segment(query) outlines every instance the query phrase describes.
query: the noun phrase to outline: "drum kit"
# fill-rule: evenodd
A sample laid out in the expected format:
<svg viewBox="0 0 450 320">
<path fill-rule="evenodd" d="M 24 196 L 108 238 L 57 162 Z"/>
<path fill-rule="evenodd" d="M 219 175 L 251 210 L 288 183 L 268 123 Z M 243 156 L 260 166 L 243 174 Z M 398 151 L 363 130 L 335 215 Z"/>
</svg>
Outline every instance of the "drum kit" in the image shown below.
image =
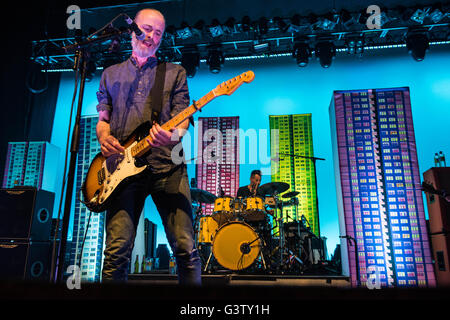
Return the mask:
<svg viewBox="0 0 450 320">
<path fill-rule="evenodd" d="M 298 206 L 298 192 L 290 192 L 281 196 L 279 195 L 289 189 L 289 184 L 281 182 L 273 182 L 262 185 L 257 193 L 265 196 L 253 196 L 245 198 L 235 198 L 227 196 L 218 197 L 206 191 L 191 187 L 191 194 L 195 215 L 194 223 L 195 239 L 204 267 L 204 272 L 212 272 L 221 268 L 233 271 L 249 271 L 253 273 L 260 271 L 268 273 L 302 273 L 313 261 L 308 239 L 317 238 L 312 232 L 304 216 L 298 221 L 286 222 L 283 218 L 283 208 L 290 206 Z M 203 215 L 203 204 L 214 204 L 213 215 Z"/>
</svg>

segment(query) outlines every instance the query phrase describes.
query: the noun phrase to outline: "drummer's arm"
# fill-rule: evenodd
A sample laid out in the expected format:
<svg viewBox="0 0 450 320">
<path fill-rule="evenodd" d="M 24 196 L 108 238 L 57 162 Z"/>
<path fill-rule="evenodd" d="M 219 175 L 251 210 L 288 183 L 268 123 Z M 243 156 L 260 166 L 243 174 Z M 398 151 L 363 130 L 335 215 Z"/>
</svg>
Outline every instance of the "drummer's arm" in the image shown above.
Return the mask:
<svg viewBox="0 0 450 320">
<path fill-rule="evenodd" d="M 259 196 L 264 198 L 265 196 L 266 195 L 262 193 L 260 188 L 258 188 L 256 192 L 257 196 Z"/>
<path fill-rule="evenodd" d="M 242 194 L 242 188 L 239 188 L 236 195 L 236 199 L 237 198 L 244 196 Z"/>
</svg>

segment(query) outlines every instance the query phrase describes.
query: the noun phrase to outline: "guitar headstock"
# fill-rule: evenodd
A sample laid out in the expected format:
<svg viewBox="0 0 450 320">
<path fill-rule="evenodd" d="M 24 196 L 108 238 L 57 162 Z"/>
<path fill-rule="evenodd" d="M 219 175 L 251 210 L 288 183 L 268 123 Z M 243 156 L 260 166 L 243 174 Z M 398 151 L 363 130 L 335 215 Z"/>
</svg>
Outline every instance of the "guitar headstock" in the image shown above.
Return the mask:
<svg viewBox="0 0 450 320">
<path fill-rule="evenodd" d="M 247 83 L 252 82 L 255 76 L 253 72 L 252 71 L 248 71 L 243 73 L 242 74 L 222 83 L 215 88 L 214 91 L 216 96 L 223 95 L 230 95 L 240 87 L 244 82 Z"/>
</svg>

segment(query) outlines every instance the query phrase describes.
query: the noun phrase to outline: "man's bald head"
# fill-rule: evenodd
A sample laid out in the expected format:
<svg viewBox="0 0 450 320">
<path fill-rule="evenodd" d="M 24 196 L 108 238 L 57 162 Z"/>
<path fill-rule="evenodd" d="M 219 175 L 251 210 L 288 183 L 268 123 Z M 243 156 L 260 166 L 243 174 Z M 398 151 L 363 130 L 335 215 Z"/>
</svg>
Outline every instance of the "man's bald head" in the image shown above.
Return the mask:
<svg viewBox="0 0 450 320">
<path fill-rule="evenodd" d="M 159 11 L 155 9 L 150 8 L 146 8 L 137 12 L 134 19 L 137 24 L 138 18 L 139 20 L 141 16 L 142 17 L 149 15 L 155 16 L 159 16 L 162 20 L 164 23 L 164 27 L 165 25 L 165 18 L 163 14 Z"/>
</svg>

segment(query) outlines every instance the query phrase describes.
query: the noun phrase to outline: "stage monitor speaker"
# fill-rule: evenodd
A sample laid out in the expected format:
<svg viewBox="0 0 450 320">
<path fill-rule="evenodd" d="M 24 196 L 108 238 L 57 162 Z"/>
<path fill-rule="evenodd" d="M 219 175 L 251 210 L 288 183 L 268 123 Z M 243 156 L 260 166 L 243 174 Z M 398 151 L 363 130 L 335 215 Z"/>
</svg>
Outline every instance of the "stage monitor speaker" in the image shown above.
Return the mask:
<svg viewBox="0 0 450 320">
<path fill-rule="evenodd" d="M 51 242 L 8 242 L 0 242 L 0 279 L 5 280 L 28 280 L 49 281 L 49 274 L 51 250 Z"/>
<path fill-rule="evenodd" d="M 44 190 L 38 190 L 33 187 L 17 187 L 10 189 L 0 189 L 0 239 L 7 239 L 33 241 L 48 241 L 50 237 L 52 221 L 52 214 L 55 194 Z"/>
<path fill-rule="evenodd" d="M 149 219 L 145 218 L 144 234 L 145 236 L 145 254 L 147 258 L 152 258 L 156 256 L 157 233 L 157 225 L 150 221 Z"/>
</svg>

